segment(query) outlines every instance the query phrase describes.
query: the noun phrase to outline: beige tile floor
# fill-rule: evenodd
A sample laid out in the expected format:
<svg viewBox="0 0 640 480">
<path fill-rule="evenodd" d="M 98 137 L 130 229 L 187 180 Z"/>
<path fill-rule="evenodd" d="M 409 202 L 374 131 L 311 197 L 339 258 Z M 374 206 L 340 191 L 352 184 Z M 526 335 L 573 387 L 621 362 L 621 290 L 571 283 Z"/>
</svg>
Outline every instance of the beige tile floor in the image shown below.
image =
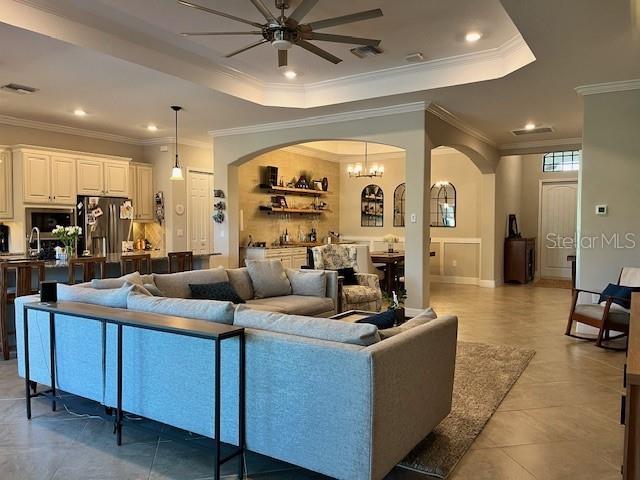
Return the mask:
<svg viewBox="0 0 640 480">
<path fill-rule="evenodd" d="M 589 479 L 608 480 L 618 479 L 622 453 L 623 429 L 618 424 L 620 388 L 624 355 L 597 349 L 591 344 L 562 336 L 570 301 L 570 290 L 524 286 L 510 286 L 493 289 L 452 285 L 432 285 L 432 304 L 438 313 L 453 312 L 460 317 L 460 340 L 520 346 L 536 349 L 536 356 L 452 475 L 453 480 Z M 116 479 L 191 480 L 211 478 L 211 458 L 206 452 L 131 429 L 125 430 L 125 445 L 119 448 L 114 445 L 110 424 L 101 420 L 74 417 L 63 411 L 53 415 L 41 400 L 34 401 L 34 420 L 27 422 L 24 415 L 23 381 L 18 378 L 14 361 L 0 362 L 0 480 Z M 325 477 L 250 453 L 247 457 L 249 478 L 274 480 L 320 479 Z M 387 478 L 395 480 L 420 480 L 428 477 L 396 468 Z M 232 478 L 237 467 L 232 464 L 223 471 Z"/>
</svg>

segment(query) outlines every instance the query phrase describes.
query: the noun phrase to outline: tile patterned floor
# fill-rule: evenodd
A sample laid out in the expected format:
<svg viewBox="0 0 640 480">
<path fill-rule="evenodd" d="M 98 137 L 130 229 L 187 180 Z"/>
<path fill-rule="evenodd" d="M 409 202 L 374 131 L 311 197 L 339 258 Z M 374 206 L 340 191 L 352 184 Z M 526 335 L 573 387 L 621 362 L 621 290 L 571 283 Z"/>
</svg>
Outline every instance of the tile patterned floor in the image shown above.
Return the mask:
<svg viewBox="0 0 640 480">
<path fill-rule="evenodd" d="M 437 312 L 456 312 L 460 318 L 460 340 L 518 345 L 536 349 L 536 356 L 452 475 L 451 480 L 554 480 L 609 480 L 618 479 L 622 455 L 623 429 L 617 423 L 624 355 L 595 348 L 592 344 L 570 339 L 562 335 L 570 301 L 570 291 L 562 289 L 510 286 L 492 289 L 452 285 L 433 285 L 432 303 Z M 18 378 L 14 361 L 0 362 L 0 479 L 5 480 L 109 480 L 194 480 L 211 478 L 211 457 L 201 450 L 131 429 L 125 429 L 124 447 L 116 447 L 111 433 L 112 425 L 100 419 L 76 417 L 64 411 L 52 414 L 42 400 L 34 400 L 34 418 L 30 423 L 25 420 L 22 380 Z M 327 478 L 256 454 L 249 454 L 246 461 L 249 478 L 270 480 L 319 479 Z M 393 480 L 423 480 L 429 477 L 396 468 L 387 478 Z M 231 464 L 223 470 L 229 480 L 236 477 L 237 464 Z"/>
</svg>

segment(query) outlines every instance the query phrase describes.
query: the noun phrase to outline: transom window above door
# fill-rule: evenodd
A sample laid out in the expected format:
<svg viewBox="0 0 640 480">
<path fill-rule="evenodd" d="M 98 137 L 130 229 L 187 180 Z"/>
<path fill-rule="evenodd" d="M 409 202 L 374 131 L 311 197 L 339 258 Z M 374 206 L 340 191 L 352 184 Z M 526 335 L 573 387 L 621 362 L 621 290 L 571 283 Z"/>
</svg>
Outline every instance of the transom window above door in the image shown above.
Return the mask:
<svg viewBox="0 0 640 480">
<path fill-rule="evenodd" d="M 545 154 L 543 158 L 543 172 L 557 172 L 578 171 L 581 158 L 581 151 L 577 150 L 575 151 L 553 152 Z"/>
</svg>

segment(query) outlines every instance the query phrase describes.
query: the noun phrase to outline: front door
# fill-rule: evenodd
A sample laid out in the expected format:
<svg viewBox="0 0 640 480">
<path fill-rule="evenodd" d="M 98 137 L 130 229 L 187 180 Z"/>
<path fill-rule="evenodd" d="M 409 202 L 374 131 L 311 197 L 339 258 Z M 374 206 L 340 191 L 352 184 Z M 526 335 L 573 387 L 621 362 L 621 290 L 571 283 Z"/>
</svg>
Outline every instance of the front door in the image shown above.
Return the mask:
<svg viewBox="0 0 640 480">
<path fill-rule="evenodd" d="M 211 253 L 212 249 L 212 237 L 213 221 L 212 217 L 213 209 L 213 174 L 190 171 L 188 174 L 188 224 L 190 247 L 194 254 L 204 254 Z"/>
<path fill-rule="evenodd" d="M 565 182 L 551 182 L 542 184 L 540 217 L 541 251 L 541 265 L 540 273 L 542 278 L 571 278 L 571 263 L 567 261 L 567 255 L 575 255 L 575 247 L 574 243 L 576 232 L 577 210 L 577 195 L 578 189 L 576 180 Z"/>
</svg>

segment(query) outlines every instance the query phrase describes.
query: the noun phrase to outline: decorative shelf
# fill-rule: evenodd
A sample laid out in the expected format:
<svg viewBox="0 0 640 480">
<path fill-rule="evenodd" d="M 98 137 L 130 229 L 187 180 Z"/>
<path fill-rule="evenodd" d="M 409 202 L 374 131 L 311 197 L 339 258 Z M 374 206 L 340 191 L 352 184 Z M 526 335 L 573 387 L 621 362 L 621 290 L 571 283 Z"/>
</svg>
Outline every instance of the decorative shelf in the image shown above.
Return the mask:
<svg viewBox="0 0 640 480">
<path fill-rule="evenodd" d="M 318 215 L 324 213 L 330 212 L 331 211 L 326 209 L 320 210 L 309 209 L 305 209 L 283 208 L 277 207 L 259 206 L 260 211 L 265 211 L 271 213 L 292 213 L 299 214 Z"/>
<path fill-rule="evenodd" d="M 307 189 L 287 187 L 273 186 L 265 184 L 261 184 L 259 188 L 267 190 L 272 193 L 292 194 L 313 196 L 318 197 L 327 195 L 331 192 L 320 190 Z"/>
</svg>

